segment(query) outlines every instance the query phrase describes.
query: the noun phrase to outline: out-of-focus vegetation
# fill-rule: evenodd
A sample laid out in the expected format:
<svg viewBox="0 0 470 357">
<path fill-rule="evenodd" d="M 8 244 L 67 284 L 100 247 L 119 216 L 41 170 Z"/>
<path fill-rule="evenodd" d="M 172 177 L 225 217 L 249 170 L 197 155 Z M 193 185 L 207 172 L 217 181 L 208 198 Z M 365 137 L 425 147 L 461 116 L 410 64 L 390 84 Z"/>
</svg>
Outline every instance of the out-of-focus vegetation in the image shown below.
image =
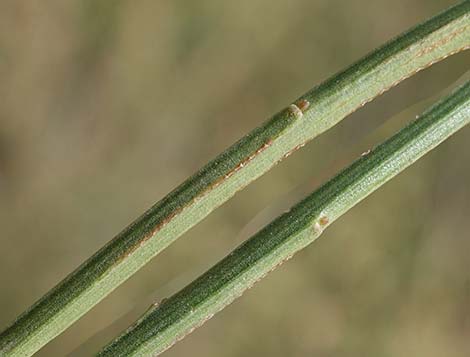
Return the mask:
<svg viewBox="0 0 470 357">
<path fill-rule="evenodd" d="M 8 0 L 0 3 L 0 224 L 2 228 L 0 266 L 0 329 L 118 232 L 125 225 L 217 153 L 300 94 L 399 32 L 453 4 L 449 1 L 288 1 L 278 2 L 260 1 L 97 1 L 33 3 Z M 316 243 L 257 286 L 243 298 L 169 352 L 168 356 L 312 355 L 353 356 L 367 355 L 386 356 L 398 355 L 465 356 L 470 348 L 470 275 L 468 271 L 470 192 L 469 129 L 460 133 L 343 218 Z M 334 173 L 337 169 L 391 133 L 428 104 L 467 70 L 470 58 L 466 52 L 428 70 L 352 116 L 341 125 L 302 150 L 240 194 L 175 244 L 37 355 L 89 355 L 139 315 L 152 301 L 164 298 L 187 283 L 281 211 Z"/>
</svg>

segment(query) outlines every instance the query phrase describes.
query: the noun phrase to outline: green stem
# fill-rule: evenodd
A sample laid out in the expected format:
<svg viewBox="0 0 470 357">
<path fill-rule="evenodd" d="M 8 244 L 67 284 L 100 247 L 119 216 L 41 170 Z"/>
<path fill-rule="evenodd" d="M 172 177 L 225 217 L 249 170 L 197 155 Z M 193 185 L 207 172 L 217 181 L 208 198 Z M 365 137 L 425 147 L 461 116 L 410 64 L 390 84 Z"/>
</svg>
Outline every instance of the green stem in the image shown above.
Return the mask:
<svg viewBox="0 0 470 357">
<path fill-rule="evenodd" d="M 312 90 L 284 109 L 229 148 L 151 208 L 31 307 L 0 335 L 0 354 L 30 356 L 67 328 L 150 260 L 198 222 L 248 184 L 266 172 L 274 165 L 307 142 L 330 128 L 366 103 L 413 74 L 450 55 L 470 47 L 470 1 L 464 1 L 430 20 L 416 27 L 375 51 L 344 71 L 338 74 Z"/>
<path fill-rule="evenodd" d="M 200 277 L 170 298 L 153 307 L 132 327 L 100 352 L 99 356 L 143 356 L 159 354 L 184 337 L 230 303 L 267 274 L 298 251 L 314 241 L 326 227 L 366 197 L 450 136 L 470 122 L 470 81 L 450 96 L 436 105 L 415 121 L 372 151 L 359 159 L 350 166 L 248 240 L 229 255 Z"/>
</svg>

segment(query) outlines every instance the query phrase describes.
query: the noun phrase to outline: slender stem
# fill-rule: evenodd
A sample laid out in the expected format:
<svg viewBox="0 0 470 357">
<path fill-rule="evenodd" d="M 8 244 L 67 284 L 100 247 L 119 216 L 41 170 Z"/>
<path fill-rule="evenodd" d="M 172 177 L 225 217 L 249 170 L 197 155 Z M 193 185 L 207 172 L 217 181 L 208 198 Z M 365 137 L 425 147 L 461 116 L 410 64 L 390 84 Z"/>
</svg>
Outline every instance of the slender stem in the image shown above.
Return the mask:
<svg viewBox="0 0 470 357">
<path fill-rule="evenodd" d="M 204 274 L 186 287 L 159 305 L 152 307 L 135 325 L 100 352 L 99 356 L 143 356 L 159 354 L 209 319 L 267 274 L 298 251 L 314 241 L 326 227 L 370 194 L 461 128 L 470 122 L 470 81 L 468 83 L 432 108 L 422 116 L 368 154 L 362 157 L 313 193 L 252 237 Z"/>
<path fill-rule="evenodd" d="M 355 64 L 304 95 L 233 145 L 151 208 L 54 288 L 22 315 L 0 335 L 0 354 L 15 355 L 29 356 L 67 328 L 156 255 L 241 189 L 266 172 L 274 165 L 310 140 L 332 127 L 352 112 L 401 81 L 430 65 L 470 46 L 470 1 L 464 1 L 430 20 L 414 28 L 370 54 Z"/>
</svg>

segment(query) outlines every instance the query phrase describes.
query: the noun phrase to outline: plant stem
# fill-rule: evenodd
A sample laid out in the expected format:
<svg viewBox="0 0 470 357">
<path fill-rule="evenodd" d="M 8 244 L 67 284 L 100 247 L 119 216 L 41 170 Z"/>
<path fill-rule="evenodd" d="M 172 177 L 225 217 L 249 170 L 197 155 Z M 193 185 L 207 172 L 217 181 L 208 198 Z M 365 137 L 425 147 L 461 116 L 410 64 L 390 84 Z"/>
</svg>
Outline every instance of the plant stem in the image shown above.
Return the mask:
<svg viewBox="0 0 470 357">
<path fill-rule="evenodd" d="M 99 356 L 143 356 L 159 354 L 184 337 L 230 303 L 267 274 L 298 251 L 314 241 L 326 227 L 370 194 L 461 128 L 470 122 L 470 81 L 450 96 L 436 105 L 415 121 L 372 151 L 358 160 L 295 206 L 263 229 L 200 277 L 170 298 L 153 307 L 133 326 L 125 333 L 103 349 Z"/>
<path fill-rule="evenodd" d="M 470 1 L 464 1 L 430 20 L 416 27 L 375 51 L 344 71 L 336 75 L 300 98 L 229 148 L 146 212 L 25 312 L 0 335 L 0 354 L 30 356 L 67 328 L 150 260 L 198 222 L 248 184 L 266 172 L 274 165 L 307 142 L 330 128 L 366 103 L 413 74 L 450 55 L 470 47 Z"/>
</svg>

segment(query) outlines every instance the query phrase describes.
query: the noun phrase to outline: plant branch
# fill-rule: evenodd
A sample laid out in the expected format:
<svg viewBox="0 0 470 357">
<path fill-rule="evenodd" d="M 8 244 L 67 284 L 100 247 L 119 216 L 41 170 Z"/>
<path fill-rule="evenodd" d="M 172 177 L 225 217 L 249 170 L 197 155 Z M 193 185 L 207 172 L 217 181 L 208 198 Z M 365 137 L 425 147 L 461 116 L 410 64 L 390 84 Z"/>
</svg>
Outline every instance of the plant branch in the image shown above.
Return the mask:
<svg viewBox="0 0 470 357">
<path fill-rule="evenodd" d="M 325 228 L 362 200 L 450 136 L 470 122 L 470 81 L 450 96 L 433 107 L 419 118 L 372 151 L 359 159 L 290 210 L 276 219 L 204 274 L 179 292 L 150 309 L 136 324 L 100 352 L 99 356 L 143 356 L 159 354 L 187 335 L 229 304 L 259 280 L 298 251 L 318 238 Z"/>
<path fill-rule="evenodd" d="M 349 114 L 403 80 L 428 66 L 470 46 L 470 1 L 465 1 L 441 14 L 414 28 L 380 48 L 312 90 L 278 113 L 260 127 L 254 130 L 213 160 L 146 212 L 25 312 L 0 335 L 0 354 L 30 356 L 72 324 L 160 252 L 240 190 L 307 142 L 335 125 Z"/>
</svg>

